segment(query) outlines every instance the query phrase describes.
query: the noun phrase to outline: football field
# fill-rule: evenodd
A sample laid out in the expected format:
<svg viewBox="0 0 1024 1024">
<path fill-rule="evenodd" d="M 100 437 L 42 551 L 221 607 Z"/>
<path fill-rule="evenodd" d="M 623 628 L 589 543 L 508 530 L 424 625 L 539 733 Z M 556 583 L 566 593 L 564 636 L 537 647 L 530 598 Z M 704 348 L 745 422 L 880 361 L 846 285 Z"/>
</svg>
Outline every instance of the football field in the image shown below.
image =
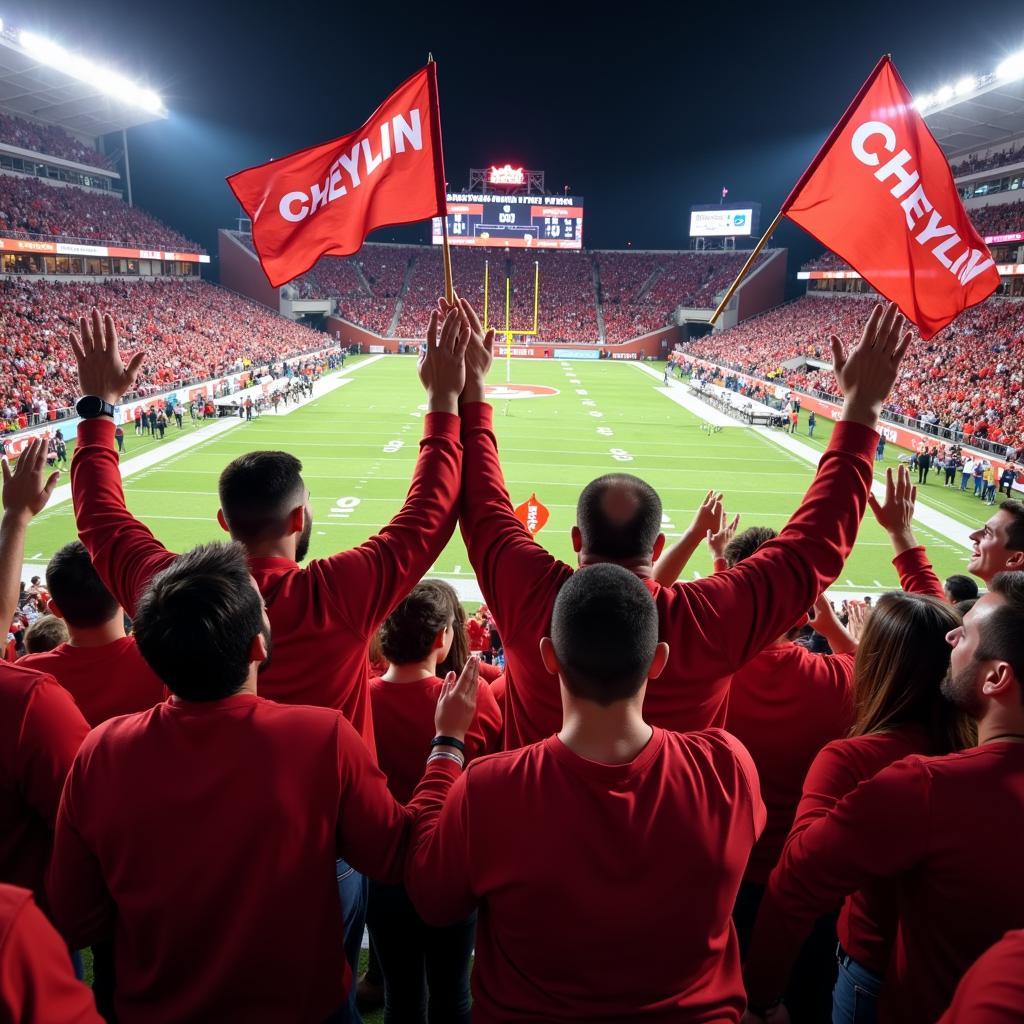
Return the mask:
<svg viewBox="0 0 1024 1024">
<path fill-rule="evenodd" d="M 491 374 L 496 431 L 508 486 L 514 505 L 536 495 L 551 517 L 536 539 L 559 557 L 573 562 L 569 534 L 579 491 L 593 476 L 622 470 L 645 478 L 659 491 L 665 507 L 664 530 L 670 541 L 680 535 L 709 487 L 724 491 L 728 513 L 741 513 L 741 526 L 768 525 L 780 530 L 807 488 L 814 469 L 807 457 L 823 448 L 832 425 L 820 417 L 815 439 L 807 439 L 803 416 L 797 440 L 805 446 L 802 454 L 742 425 L 703 431 L 701 418 L 664 395 L 659 364 L 654 375 L 635 364 L 606 361 L 512 360 L 510 390 L 505 389 L 506 363 L 496 362 Z M 358 543 L 379 529 L 401 505 L 417 455 L 426 401 L 411 357 L 386 357 L 350 361 L 341 387 L 284 416 L 269 415 L 208 437 L 209 427 L 171 427 L 164 442 L 137 437 L 127 428 L 124 465 L 139 457 L 147 464 L 124 480 L 128 506 L 174 551 L 225 536 L 216 523 L 218 474 L 229 460 L 252 449 L 284 449 L 300 457 L 314 515 L 310 557 L 322 556 Z M 856 548 L 835 591 L 870 594 L 897 586 L 889 542 L 868 513 Z M 47 508 L 29 528 L 25 559 L 41 566 L 59 546 L 75 536 L 70 501 Z M 960 490 L 948 490 L 933 476 L 919 501 L 961 526 L 976 527 L 993 511 Z M 968 550 L 941 529 L 920 525 L 917 531 L 941 576 L 964 571 Z M 455 582 L 466 601 L 477 601 L 475 581 L 458 531 L 434 566 L 433 574 Z M 684 572 L 685 579 L 710 572 L 710 558 L 703 545 Z M 196 444 L 160 460 L 160 449 L 191 433 Z M 902 454 L 890 445 L 880 471 Z"/>
</svg>

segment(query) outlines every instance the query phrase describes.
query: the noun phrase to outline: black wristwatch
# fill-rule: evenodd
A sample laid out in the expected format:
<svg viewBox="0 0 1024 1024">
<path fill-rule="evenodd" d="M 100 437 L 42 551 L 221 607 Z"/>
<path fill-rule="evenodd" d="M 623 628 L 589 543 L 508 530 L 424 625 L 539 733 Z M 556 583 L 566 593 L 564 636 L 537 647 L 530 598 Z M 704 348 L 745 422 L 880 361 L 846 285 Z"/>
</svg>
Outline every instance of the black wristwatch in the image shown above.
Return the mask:
<svg viewBox="0 0 1024 1024">
<path fill-rule="evenodd" d="M 92 395 L 85 395 L 76 402 L 76 410 L 81 419 L 90 419 L 102 416 L 109 416 L 113 419 L 115 412 L 115 406 L 99 397 Z"/>
</svg>

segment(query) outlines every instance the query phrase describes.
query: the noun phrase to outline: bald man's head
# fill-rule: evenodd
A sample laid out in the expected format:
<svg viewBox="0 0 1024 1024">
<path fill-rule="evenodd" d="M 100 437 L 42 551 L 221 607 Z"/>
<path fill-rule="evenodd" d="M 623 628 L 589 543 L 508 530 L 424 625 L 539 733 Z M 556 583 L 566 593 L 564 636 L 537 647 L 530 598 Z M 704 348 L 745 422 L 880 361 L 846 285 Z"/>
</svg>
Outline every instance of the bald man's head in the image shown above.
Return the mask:
<svg viewBox="0 0 1024 1024">
<path fill-rule="evenodd" d="M 643 480 L 627 474 L 610 474 L 593 480 L 581 493 L 577 507 L 577 522 L 584 554 L 612 561 L 621 561 L 650 558 L 661 530 L 662 506 L 657 492 Z"/>
</svg>

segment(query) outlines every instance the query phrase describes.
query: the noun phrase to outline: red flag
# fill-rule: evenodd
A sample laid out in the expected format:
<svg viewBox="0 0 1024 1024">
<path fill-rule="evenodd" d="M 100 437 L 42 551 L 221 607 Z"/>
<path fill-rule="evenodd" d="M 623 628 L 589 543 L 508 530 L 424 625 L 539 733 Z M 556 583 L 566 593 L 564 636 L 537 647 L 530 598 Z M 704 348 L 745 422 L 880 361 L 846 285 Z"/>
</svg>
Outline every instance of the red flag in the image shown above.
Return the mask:
<svg viewBox="0 0 1024 1024">
<path fill-rule="evenodd" d="M 516 517 L 533 536 L 539 532 L 547 522 L 549 518 L 549 511 L 537 498 L 534 492 L 527 501 L 515 508 L 514 513 Z"/>
<path fill-rule="evenodd" d="M 252 222 L 253 243 L 270 284 L 277 288 L 308 270 L 324 254 L 344 256 L 358 252 L 369 232 L 378 228 L 446 215 L 445 184 L 436 80 L 436 65 L 432 62 L 397 87 L 360 129 L 340 138 L 234 174 L 226 180 Z"/>
<path fill-rule="evenodd" d="M 912 98 L 888 56 L 883 57 L 786 201 L 781 211 L 846 261 L 881 294 L 894 301 L 927 340 L 966 309 L 981 302 L 998 288 L 999 278 L 993 259 L 962 205 L 947 160 L 919 113 L 912 107 Z"/>
</svg>

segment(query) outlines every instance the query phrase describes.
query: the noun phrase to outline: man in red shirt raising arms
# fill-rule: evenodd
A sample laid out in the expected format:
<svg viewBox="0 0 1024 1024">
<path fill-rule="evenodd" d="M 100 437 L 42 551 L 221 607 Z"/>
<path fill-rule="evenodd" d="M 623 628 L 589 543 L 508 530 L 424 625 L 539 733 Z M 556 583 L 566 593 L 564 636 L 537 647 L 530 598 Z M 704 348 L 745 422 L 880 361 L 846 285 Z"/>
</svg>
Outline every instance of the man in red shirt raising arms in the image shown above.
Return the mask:
<svg viewBox="0 0 1024 1024">
<path fill-rule="evenodd" d="M 384 880 L 400 880 L 414 805 L 404 809 L 388 792 L 386 781 L 357 732 L 337 709 L 281 705 L 257 696 L 258 671 L 271 656 L 271 625 L 239 544 L 210 544 L 181 555 L 153 579 L 138 605 L 135 626 L 138 648 L 174 696 L 149 711 L 108 720 L 90 733 L 76 758 L 62 795 L 48 885 L 54 917 L 72 947 L 114 940 L 117 1018 L 122 1024 L 197 1021 L 320 1024 L 342 1007 L 353 984 L 343 945 L 343 920 L 334 883 L 334 861 L 341 854 L 358 869 Z"/>
<path fill-rule="evenodd" d="M 701 580 L 662 586 L 653 579 L 653 565 L 663 549 L 661 500 L 651 486 L 637 478 L 617 473 L 594 480 L 580 495 L 572 538 L 581 568 L 608 562 L 622 565 L 643 581 L 657 603 L 661 637 L 673 646 L 666 669 L 648 690 L 644 712 L 652 724 L 683 731 L 724 725 L 729 681 L 734 671 L 792 627 L 839 574 L 856 538 L 871 483 L 877 420 L 909 341 L 902 318 L 892 305 L 874 308 L 859 342 L 847 352 L 837 338 L 831 338 L 837 380 L 846 397 L 842 415 L 802 505 L 779 535 L 733 569 Z M 557 680 L 541 661 L 538 641 L 547 633 L 555 597 L 575 570 L 549 555 L 516 518 L 503 479 L 490 407 L 484 403 L 484 380 L 491 361 L 490 346 L 468 301 L 460 300 L 475 330 L 467 355 L 467 383 L 461 399 L 465 453 L 460 519 L 471 562 L 506 647 L 505 745 L 509 749 L 547 737 L 558 730 L 561 719 Z"/>
<path fill-rule="evenodd" d="M 884 769 L 843 798 L 830 813 L 791 836 L 762 903 L 746 967 L 752 1019 L 772 1020 L 774 1002 L 784 987 L 791 961 L 812 918 L 876 879 L 893 878 L 899 890 L 899 927 L 880 997 L 880 1020 L 894 1024 L 932 1024 L 949 1004 L 959 980 L 976 958 L 1011 929 L 1024 927 L 1024 894 L 1019 869 L 1024 824 L 1024 573 L 1002 573 L 990 580 L 990 589 L 947 637 L 952 647 L 950 671 L 941 687 L 944 695 L 978 722 L 978 746 L 941 757 L 911 756 Z"/>
<path fill-rule="evenodd" d="M 540 647 L 545 668 L 557 678 L 564 715 L 561 731 L 539 743 L 475 760 L 464 773 L 449 761 L 432 762 L 416 792 L 417 815 L 405 874 L 407 890 L 423 919 L 438 926 L 462 920 L 479 905 L 473 991 L 475 1024 L 523 1022 L 701 1021 L 738 1022 L 744 1006 L 737 940 L 730 913 L 749 853 L 766 820 L 753 763 L 741 743 L 722 730 L 677 733 L 650 726 L 643 716 L 647 679 L 656 679 L 670 658 L 668 645 L 658 642 L 658 609 L 641 580 L 620 566 L 605 563 L 568 577 L 556 597 L 550 632 Z"/>
<path fill-rule="evenodd" d="M 260 694 L 277 702 L 337 708 L 348 718 L 373 754 L 374 744 L 369 694 L 368 647 L 375 630 L 433 564 L 453 533 L 462 461 L 458 399 L 465 382 L 464 355 L 470 332 L 457 310 L 446 317 L 439 333 L 437 313 L 433 313 L 418 371 L 429 401 L 420 455 L 404 507 L 378 534 L 359 546 L 299 568 L 308 548 L 313 520 L 299 460 L 285 452 L 249 452 L 234 460 L 221 474 L 219 522 L 245 549 L 274 631 L 277 652 L 272 665 L 260 673 Z M 176 558 L 127 510 L 113 441 L 113 406 L 132 387 L 144 357 L 141 351 L 122 364 L 114 321 L 96 310 L 70 335 L 83 393 L 77 412 L 83 417 L 71 471 L 72 492 L 79 535 L 105 585 L 133 619 L 141 594 L 156 574 Z M 337 872 L 347 915 L 350 958 L 358 958 L 365 908 L 365 882 L 340 863 Z"/>
</svg>

